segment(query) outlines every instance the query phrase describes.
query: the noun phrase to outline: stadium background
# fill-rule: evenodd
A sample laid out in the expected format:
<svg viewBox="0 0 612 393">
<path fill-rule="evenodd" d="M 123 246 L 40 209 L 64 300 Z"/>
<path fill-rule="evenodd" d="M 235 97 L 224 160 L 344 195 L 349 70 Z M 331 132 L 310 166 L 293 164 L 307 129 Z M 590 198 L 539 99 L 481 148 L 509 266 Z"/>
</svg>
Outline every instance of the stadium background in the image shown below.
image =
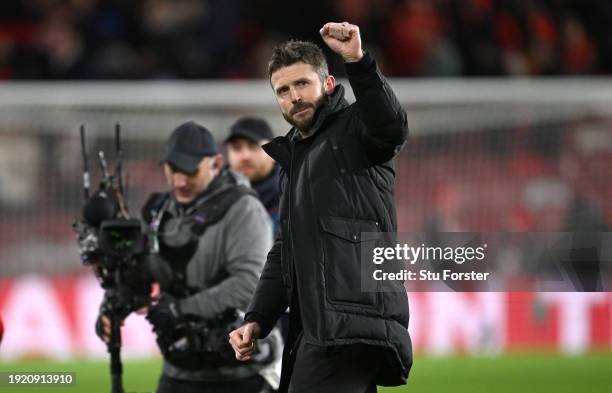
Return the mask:
<svg viewBox="0 0 612 393">
<path fill-rule="evenodd" d="M 0 4 L 0 78 L 7 80 L 0 85 L 0 311 L 7 331 L 0 347 L 0 371 L 76 370 L 78 383 L 67 392 L 108 391 L 104 348 L 91 329 L 102 293 L 90 272 L 79 263 L 71 224 L 82 204 L 78 124 L 87 124 L 90 153 L 104 148 L 112 160 L 114 123 L 120 122 L 124 129 L 126 165 L 129 175 L 129 205 L 135 215 L 148 192 L 165 187 L 157 162 L 169 131 L 184 120 L 194 119 L 209 127 L 221 141 L 233 120 L 246 113 L 267 117 L 278 135 L 287 131 L 265 79 L 265 62 L 274 43 L 292 36 L 317 40 L 316 31 L 327 20 L 347 20 L 360 25 L 366 48 L 375 54 L 410 116 L 411 140 L 397 159 L 397 199 L 399 230 L 409 232 L 432 228 L 450 231 L 608 231 L 612 223 L 612 79 L 612 6 L 605 1 L 422 1 L 390 1 L 347 0 L 284 4 L 268 1 L 95 1 L 23 0 Z M 388 391 L 446 392 L 475 391 L 594 392 L 608 391 L 612 385 L 612 295 L 608 293 L 423 293 L 411 293 L 411 329 L 418 357 L 409 386 Z M 131 316 L 124 330 L 127 391 L 152 391 L 159 371 L 159 359 L 147 322 Z M 342 77 L 342 66 L 332 60 L 332 70 Z"/>
</svg>

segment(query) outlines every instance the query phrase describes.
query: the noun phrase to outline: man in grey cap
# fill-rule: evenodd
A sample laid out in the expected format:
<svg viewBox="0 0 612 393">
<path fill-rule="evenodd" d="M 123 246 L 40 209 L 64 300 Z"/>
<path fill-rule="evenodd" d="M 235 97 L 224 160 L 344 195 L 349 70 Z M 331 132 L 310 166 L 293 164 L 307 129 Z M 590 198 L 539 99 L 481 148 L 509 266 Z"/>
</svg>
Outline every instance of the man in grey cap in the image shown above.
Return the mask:
<svg viewBox="0 0 612 393">
<path fill-rule="evenodd" d="M 279 167 L 271 157 L 263 150 L 261 146 L 271 141 L 274 137 L 272 130 L 265 119 L 257 117 L 246 116 L 240 118 L 231 126 L 229 135 L 225 140 L 230 168 L 245 175 L 249 180 L 273 220 L 273 226 L 277 229 L 279 195 L 278 180 Z"/>
<path fill-rule="evenodd" d="M 160 294 L 148 307 L 147 318 L 151 323 L 164 359 L 163 369 L 157 393 L 224 392 L 264 392 L 268 385 L 260 372 L 272 363 L 278 348 L 273 339 L 260 352 L 260 358 L 249 364 L 241 364 L 236 361 L 227 340 L 227 333 L 247 305 L 252 295 L 272 241 L 271 222 L 265 209 L 244 178 L 223 167 L 223 159 L 210 132 L 196 122 L 187 122 L 175 129 L 169 139 L 163 161 L 163 169 L 170 191 L 151 195 L 142 210 L 142 214 L 160 251 L 150 257 L 151 274 L 160 285 Z M 108 326 L 103 326 L 102 337 L 108 336 Z"/>
</svg>

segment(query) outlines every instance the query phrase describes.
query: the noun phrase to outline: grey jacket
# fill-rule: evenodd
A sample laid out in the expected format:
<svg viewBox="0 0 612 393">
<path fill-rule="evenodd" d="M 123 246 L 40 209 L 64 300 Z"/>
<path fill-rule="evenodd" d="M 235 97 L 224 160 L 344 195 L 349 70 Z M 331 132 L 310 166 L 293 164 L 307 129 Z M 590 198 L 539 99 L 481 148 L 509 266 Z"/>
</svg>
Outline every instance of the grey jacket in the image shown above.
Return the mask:
<svg viewBox="0 0 612 393">
<path fill-rule="evenodd" d="M 186 266 L 186 280 L 189 287 L 202 288 L 199 292 L 178 302 L 182 313 L 196 315 L 206 318 L 212 318 L 229 309 L 245 310 L 254 292 L 268 252 L 272 245 L 272 230 L 269 215 L 259 200 L 253 195 L 244 195 L 231 206 L 220 221 L 208 227 L 201 236 L 195 253 Z M 171 377 L 190 380 L 229 380 L 254 375 L 257 371 L 254 366 L 247 365 L 207 368 L 196 371 L 182 370 L 165 361 L 162 372 Z M 184 210 L 174 200 L 170 200 L 167 211 L 175 217 L 179 215 L 188 216 L 194 212 L 189 209 Z M 219 275 L 228 275 L 223 281 L 218 282 Z M 236 174 L 232 174 L 243 182 L 247 180 Z M 206 195 L 202 198 L 208 198 L 212 195 Z"/>
</svg>

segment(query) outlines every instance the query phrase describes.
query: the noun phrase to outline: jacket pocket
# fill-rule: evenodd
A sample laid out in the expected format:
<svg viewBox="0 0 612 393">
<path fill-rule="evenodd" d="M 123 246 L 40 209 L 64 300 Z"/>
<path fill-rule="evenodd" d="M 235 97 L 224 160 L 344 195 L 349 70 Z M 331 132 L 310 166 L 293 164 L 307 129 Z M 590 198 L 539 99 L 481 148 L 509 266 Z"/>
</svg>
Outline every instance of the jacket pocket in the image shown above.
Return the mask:
<svg viewBox="0 0 612 393">
<path fill-rule="evenodd" d="M 322 255 L 324 268 L 326 297 L 330 303 L 339 303 L 361 307 L 366 306 L 377 307 L 377 292 L 362 292 L 362 274 L 367 274 L 367 266 L 362 265 L 361 250 L 363 232 L 378 232 L 378 223 L 374 221 L 353 219 L 337 217 L 322 217 L 320 221 L 322 232 Z"/>
</svg>

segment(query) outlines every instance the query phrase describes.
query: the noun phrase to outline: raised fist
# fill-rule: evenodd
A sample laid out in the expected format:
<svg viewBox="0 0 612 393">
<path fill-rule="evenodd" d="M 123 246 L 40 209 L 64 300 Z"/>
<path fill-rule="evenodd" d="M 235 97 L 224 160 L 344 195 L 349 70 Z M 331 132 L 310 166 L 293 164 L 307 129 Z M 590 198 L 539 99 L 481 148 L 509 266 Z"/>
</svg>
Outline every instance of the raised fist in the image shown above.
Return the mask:
<svg viewBox="0 0 612 393">
<path fill-rule="evenodd" d="M 347 22 L 337 23 L 331 22 L 325 24 L 319 31 L 326 45 L 333 51 L 341 56 L 345 62 L 354 62 L 358 61 L 363 57 L 363 53 L 361 45 L 361 40 L 358 26 L 350 24 Z"/>
</svg>

